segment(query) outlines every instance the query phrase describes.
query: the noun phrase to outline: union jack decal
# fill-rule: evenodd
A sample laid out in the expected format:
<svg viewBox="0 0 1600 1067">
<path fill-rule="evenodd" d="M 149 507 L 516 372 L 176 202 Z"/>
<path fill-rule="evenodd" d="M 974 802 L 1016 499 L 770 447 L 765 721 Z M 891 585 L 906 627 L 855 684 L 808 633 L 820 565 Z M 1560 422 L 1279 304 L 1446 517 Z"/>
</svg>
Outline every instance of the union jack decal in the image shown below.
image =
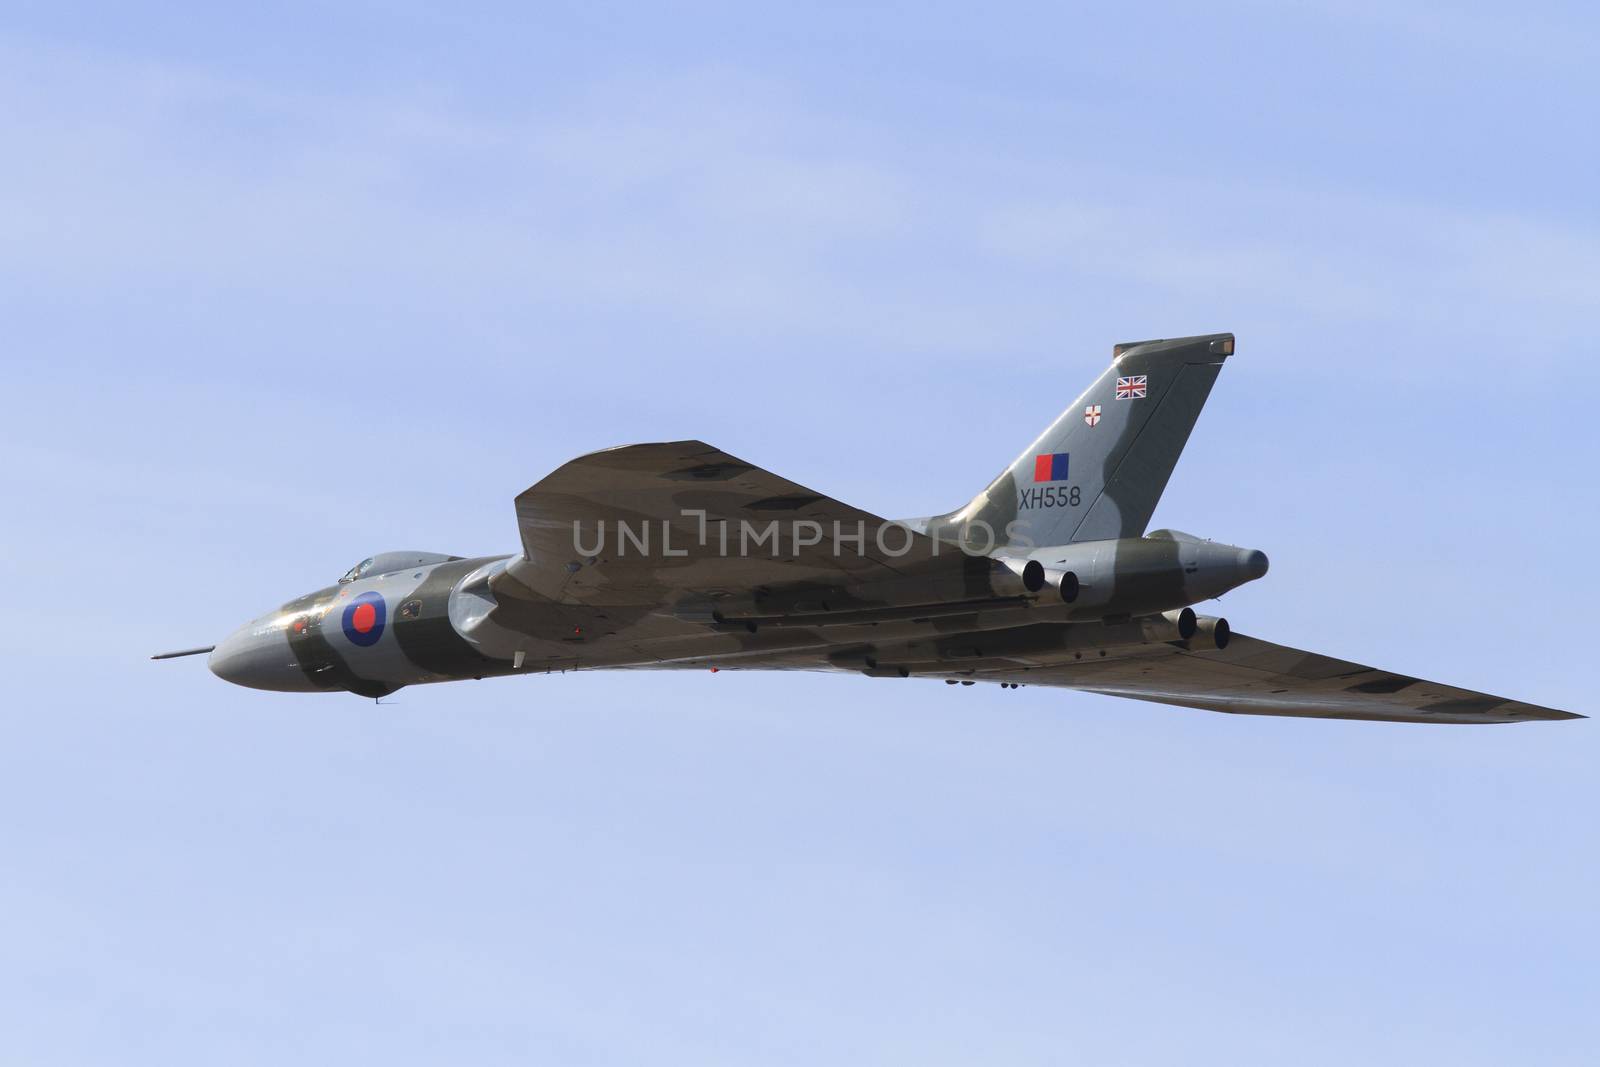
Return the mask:
<svg viewBox="0 0 1600 1067">
<path fill-rule="evenodd" d="M 1120 400 L 1147 398 L 1147 375 L 1120 377 L 1116 380 L 1116 397 Z"/>
</svg>

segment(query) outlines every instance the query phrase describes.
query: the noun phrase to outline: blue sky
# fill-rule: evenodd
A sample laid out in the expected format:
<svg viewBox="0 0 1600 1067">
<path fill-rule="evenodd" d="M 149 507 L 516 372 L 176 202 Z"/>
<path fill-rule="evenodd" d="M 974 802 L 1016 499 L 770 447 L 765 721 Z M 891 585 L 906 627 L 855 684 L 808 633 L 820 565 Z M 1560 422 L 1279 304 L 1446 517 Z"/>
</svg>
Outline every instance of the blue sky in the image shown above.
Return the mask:
<svg viewBox="0 0 1600 1067">
<path fill-rule="evenodd" d="M 1600 22 L 1582 5 L 1228 4 L 1183 7 L 679 5 L 145 7 L 12 3 L 0 23 L 0 340 L 7 372 L 0 572 L 20 609 L 0 618 L 11 662 L 0 721 L 0 1063 L 731 1063 L 1593 1063 L 1600 941 L 1594 728 L 1587 723 L 1448 729 L 1230 717 L 1065 693 L 828 676 L 566 676 L 404 690 L 391 704 L 234 690 L 191 661 L 149 664 L 149 652 L 205 642 L 379 550 L 511 551 L 513 495 L 571 456 L 611 444 L 694 436 L 882 515 L 921 515 L 965 502 L 1100 372 L 1113 342 L 1233 329 L 1240 340 L 1154 522 L 1269 551 L 1274 570 L 1221 605 L 1238 631 L 1554 706 L 1600 714 L 1592 694 L 1595 318 L 1600 296 L 1594 109 Z"/>
</svg>

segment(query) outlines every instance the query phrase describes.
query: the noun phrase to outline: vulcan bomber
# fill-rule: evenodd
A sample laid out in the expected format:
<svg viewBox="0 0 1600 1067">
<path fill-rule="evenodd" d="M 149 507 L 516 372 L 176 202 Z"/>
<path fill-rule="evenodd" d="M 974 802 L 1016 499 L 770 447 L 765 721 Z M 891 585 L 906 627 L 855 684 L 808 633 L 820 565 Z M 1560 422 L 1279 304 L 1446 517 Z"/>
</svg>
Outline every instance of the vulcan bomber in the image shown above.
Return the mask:
<svg viewBox="0 0 1600 1067">
<path fill-rule="evenodd" d="M 1229 713 L 1428 723 L 1507 723 L 1581 716 L 1281 645 L 1234 631 L 1227 620 L 1205 611 L 1206 602 L 1269 573 L 1266 553 L 1147 525 L 1214 384 L 1236 345 L 1231 333 L 1117 344 L 1110 366 L 968 504 L 941 514 L 892 521 L 841 502 L 698 440 L 620 446 L 572 459 L 514 498 L 520 548 L 512 554 L 469 558 L 436 552 L 388 551 L 364 559 L 333 583 L 266 612 L 217 644 L 154 658 L 207 654 L 211 672 L 236 685 L 283 692 L 341 692 L 377 699 L 414 684 L 597 669 L 840 671 L 876 679 L 1062 688 Z"/>
</svg>

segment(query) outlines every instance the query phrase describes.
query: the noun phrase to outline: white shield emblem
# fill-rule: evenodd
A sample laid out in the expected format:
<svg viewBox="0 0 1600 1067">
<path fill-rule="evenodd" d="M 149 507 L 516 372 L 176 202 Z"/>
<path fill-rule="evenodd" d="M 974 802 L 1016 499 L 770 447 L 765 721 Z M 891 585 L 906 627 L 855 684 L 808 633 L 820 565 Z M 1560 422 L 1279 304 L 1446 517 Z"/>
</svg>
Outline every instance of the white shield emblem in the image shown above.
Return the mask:
<svg viewBox="0 0 1600 1067">
<path fill-rule="evenodd" d="M 1088 426 L 1093 427 L 1097 425 L 1101 418 L 1101 407 L 1097 405 L 1090 405 L 1085 408 L 1084 416 L 1084 420 Z"/>
</svg>

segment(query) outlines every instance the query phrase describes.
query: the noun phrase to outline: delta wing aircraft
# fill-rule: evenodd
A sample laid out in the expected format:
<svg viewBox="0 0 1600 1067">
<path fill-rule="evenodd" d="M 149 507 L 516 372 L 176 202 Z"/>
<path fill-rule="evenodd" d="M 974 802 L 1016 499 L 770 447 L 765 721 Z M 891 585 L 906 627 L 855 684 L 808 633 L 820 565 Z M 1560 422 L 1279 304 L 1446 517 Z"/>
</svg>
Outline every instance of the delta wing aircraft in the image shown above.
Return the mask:
<svg viewBox="0 0 1600 1067">
<path fill-rule="evenodd" d="M 698 441 L 640 444 L 591 453 L 563 465 L 514 500 L 522 550 L 512 555 L 470 558 L 427 552 L 386 552 L 364 560 L 327 588 L 305 594 L 251 622 L 217 645 L 155 658 L 208 653 L 213 673 L 243 687 L 294 692 L 344 691 L 377 699 L 410 684 L 594 669 L 824 670 L 972 685 L 1059 687 L 1223 712 L 1428 723 L 1500 723 L 1582 717 L 1231 633 L 1227 620 L 1196 613 L 1193 607 L 1268 573 L 1264 553 L 1146 526 L 1235 339 L 1227 333 L 1117 345 L 1111 366 L 1006 469 L 967 505 L 942 515 L 888 522 Z"/>
</svg>

